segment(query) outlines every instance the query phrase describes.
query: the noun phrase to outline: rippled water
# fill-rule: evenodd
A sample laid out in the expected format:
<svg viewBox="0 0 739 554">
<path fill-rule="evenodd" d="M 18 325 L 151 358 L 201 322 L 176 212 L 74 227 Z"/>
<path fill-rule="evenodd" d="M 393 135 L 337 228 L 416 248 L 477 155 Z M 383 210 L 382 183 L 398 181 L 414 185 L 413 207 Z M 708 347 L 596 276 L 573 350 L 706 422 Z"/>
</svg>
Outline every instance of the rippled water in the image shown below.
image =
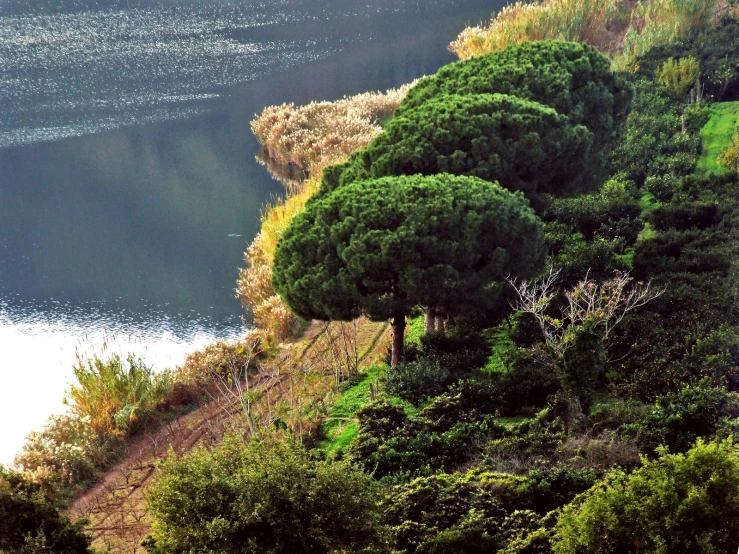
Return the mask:
<svg viewBox="0 0 739 554">
<path fill-rule="evenodd" d="M 179 364 L 186 352 L 217 338 L 232 338 L 244 332 L 243 313 L 233 291 L 245 248 L 257 232 L 261 207 L 282 190 L 253 159 L 259 147 L 249 130 L 249 120 L 266 105 L 288 101 L 299 103 L 397 86 L 436 69 L 451 59 L 444 46 L 467 24 L 487 17 L 495 6 L 465 0 L 0 0 L 0 463 L 9 461 L 28 431 L 39 427 L 49 414 L 59 410 L 76 352 L 134 352 L 158 369 Z"/>
</svg>

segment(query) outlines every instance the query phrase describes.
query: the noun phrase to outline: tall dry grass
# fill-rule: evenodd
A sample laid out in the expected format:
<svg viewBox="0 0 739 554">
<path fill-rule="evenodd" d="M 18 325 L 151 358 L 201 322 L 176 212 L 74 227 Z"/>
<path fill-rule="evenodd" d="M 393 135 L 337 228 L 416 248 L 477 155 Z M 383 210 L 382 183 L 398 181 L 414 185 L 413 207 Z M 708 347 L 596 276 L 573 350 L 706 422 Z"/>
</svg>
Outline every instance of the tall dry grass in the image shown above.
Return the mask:
<svg viewBox="0 0 739 554">
<path fill-rule="evenodd" d="M 365 93 L 332 102 L 313 102 L 302 107 L 290 104 L 268 107 L 251 122 L 252 130 L 264 147 L 264 152 L 257 158 L 277 178 L 285 185 L 288 194 L 286 198 L 266 207 L 262 215 L 261 230 L 245 253 L 246 268 L 241 270 L 237 282 L 237 296 L 252 315 L 254 322 L 268 341 L 282 340 L 292 335 L 299 326 L 299 321 L 284 304 L 271 287 L 272 261 L 278 242 L 294 217 L 302 211 L 308 199 L 318 188 L 322 171 L 325 167 L 345 161 L 351 153 L 367 145 L 382 132 L 381 122 L 390 118 L 415 82 L 383 93 Z"/>
<path fill-rule="evenodd" d="M 246 268 L 240 270 L 237 282 L 237 296 L 245 307 L 251 311 L 254 323 L 265 335 L 268 340 L 279 340 L 289 337 L 298 327 L 299 321 L 282 302 L 271 287 L 272 269 L 272 262 L 278 242 L 294 217 L 303 210 L 306 202 L 317 189 L 319 183 L 317 179 L 309 179 L 299 188 L 288 193 L 287 197 L 266 208 L 263 213 L 260 232 L 245 253 Z"/>
<path fill-rule="evenodd" d="M 286 165 L 290 164 L 315 175 L 318 169 L 342 160 L 351 153 L 367 144 L 382 131 L 381 122 L 391 116 L 413 83 L 383 93 L 371 92 L 348 97 L 334 102 L 313 102 L 304 106 L 296 106 L 292 103 L 268 107 L 251 122 L 252 131 L 262 144 L 271 159 Z"/>
<path fill-rule="evenodd" d="M 171 386 L 171 373 L 165 372 L 155 375 L 150 367 L 146 366 L 141 359 L 130 356 L 124 361 L 119 355 L 113 354 L 107 359 L 102 359 L 96 356 L 87 359 L 79 358 L 73 369 L 78 384 L 72 384 L 68 390 L 65 402 L 70 404 L 72 411 L 82 417 L 89 418 L 89 425 L 98 436 L 113 435 L 124 436 L 128 434 L 138 421 L 143 419 L 161 403 L 165 401 Z"/>
<path fill-rule="evenodd" d="M 635 59 L 653 46 L 663 45 L 685 36 L 691 29 L 717 21 L 723 14 L 736 13 L 737 9 L 726 0 L 644 0 L 638 3 L 631 0 L 543 0 L 533 3 L 517 1 L 507 6 L 486 25 L 467 27 L 448 48 L 461 59 L 482 55 L 508 46 L 534 40 L 554 39 L 584 42 L 613 55 L 616 67 L 620 69 L 634 69 Z"/>
</svg>

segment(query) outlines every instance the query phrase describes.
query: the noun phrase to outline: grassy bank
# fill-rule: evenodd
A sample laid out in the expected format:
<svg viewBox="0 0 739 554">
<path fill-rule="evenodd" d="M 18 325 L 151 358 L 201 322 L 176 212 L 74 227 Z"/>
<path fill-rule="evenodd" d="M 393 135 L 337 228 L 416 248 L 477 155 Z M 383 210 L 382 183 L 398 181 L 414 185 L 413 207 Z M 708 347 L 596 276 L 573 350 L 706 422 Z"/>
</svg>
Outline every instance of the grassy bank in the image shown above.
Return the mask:
<svg viewBox="0 0 739 554">
<path fill-rule="evenodd" d="M 739 121 L 739 101 L 714 103 L 710 108 L 711 112 L 710 119 L 701 132 L 701 138 L 703 146 L 703 150 L 698 162 L 697 169 L 702 172 L 719 174 L 729 172 L 717 164 L 717 157 L 729 146 L 731 137 L 736 134 Z"/>
</svg>

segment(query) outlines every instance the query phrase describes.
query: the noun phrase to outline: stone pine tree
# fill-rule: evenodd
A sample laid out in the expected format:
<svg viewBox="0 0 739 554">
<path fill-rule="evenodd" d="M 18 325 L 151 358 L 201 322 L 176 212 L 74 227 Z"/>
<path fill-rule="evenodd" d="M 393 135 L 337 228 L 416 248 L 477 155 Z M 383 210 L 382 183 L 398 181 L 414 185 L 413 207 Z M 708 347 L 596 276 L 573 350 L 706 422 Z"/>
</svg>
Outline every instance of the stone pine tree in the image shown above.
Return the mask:
<svg viewBox="0 0 739 554">
<path fill-rule="evenodd" d="M 585 125 L 594 135 L 593 150 L 598 153 L 606 146 L 628 114 L 633 93 L 633 85 L 611 70 L 610 61 L 593 47 L 578 43 L 546 40 L 514 45 L 490 54 L 444 66 L 436 74 L 423 79 L 411 89 L 394 115 L 399 116 L 433 98 L 449 94 L 465 95 L 491 93 L 502 93 L 538 102 L 551 107 L 575 124 Z"/>
<path fill-rule="evenodd" d="M 394 175 L 433 174 L 444 173 L 475 176 L 498 183 L 506 189 L 522 191 L 534 203 L 541 193 L 560 195 L 577 190 L 589 166 L 593 133 L 584 126 L 571 124 L 567 117 L 544 105 L 512 96 L 497 94 L 479 94 L 470 96 L 448 95 L 435 97 L 391 120 L 384 131 L 365 148 L 355 153 L 347 163 L 325 174 L 322 193 L 354 181 Z"/>
<path fill-rule="evenodd" d="M 278 246 L 275 256 L 272 285 L 293 312 L 306 319 L 350 320 L 364 314 L 372 320 L 391 320 L 393 332 L 392 365 L 402 362 L 405 319 L 417 306 L 434 304 L 453 314 L 484 306 L 494 284 L 509 275 L 534 275 L 541 267 L 545 259 L 542 225 L 521 193 L 512 193 L 499 185 L 476 178 L 442 174 L 433 176 L 401 176 L 351 183 L 308 203 L 306 211 L 294 219 Z"/>
</svg>

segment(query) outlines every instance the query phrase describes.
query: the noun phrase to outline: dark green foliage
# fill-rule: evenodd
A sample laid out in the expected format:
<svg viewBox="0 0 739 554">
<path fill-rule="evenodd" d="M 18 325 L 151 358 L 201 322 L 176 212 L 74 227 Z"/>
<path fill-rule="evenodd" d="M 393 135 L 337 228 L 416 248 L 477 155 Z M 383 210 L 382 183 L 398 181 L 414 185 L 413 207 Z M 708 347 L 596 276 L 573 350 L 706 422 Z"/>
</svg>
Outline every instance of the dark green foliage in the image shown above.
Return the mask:
<svg viewBox="0 0 739 554">
<path fill-rule="evenodd" d="M 701 149 L 701 141 L 699 133 L 709 116 L 708 109 L 701 106 L 689 106 L 674 101 L 669 91 L 652 80 L 642 79 L 636 82 L 637 92 L 632 110 L 623 126 L 623 136 L 611 153 L 610 158 L 612 170 L 641 187 L 649 176 L 660 175 L 669 175 L 673 177 L 685 176 L 693 172 Z M 681 132 L 684 124 L 686 132 Z"/>
<path fill-rule="evenodd" d="M 341 170 L 327 173 L 322 182 L 321 195 L 340 186 L 360 180 L 396 175 L 433 174 L 444 173 L 473 176 L 500 183 L 506 189 L 523 192 L 530 200 L 545 192 L 560 195 L 577 189 L 590 163 L 591 132 L 583 125 L 572 125 L 567 118 L 549 107 L 513 96 L 497 94 L 479 94 L 467 96 L 454 95 L 435 97 L 391 120 L 383 132 L 370 145 L 354 154 Z"/>
<path fill-rule="evenodd" d="M 698 437 L 710 437 L 715 433 L 722 418 L 739 416 L 739 401 L 734 394 L 728 393 L 723 386 L 713 386 L 707 378 L 694 385 L 685 385 L 677 392 L 665 394 L 657 398 L 656 403 L 650 414 L 637 423 L 627 426 L 627 430 L 635 434 L 638 445 L 644 453 L 652 455 L 658 446 L 665 445 L 673 452 L 684 452 L 692 447 Z"/>
<path fill-rule="evenodd" d="M 610 61 L 594 48 L 582 44 L 552 41 L 535 41 L 509 47 L 490 54 L 444 66 L 436 75 L 424 78 L 411 90 L 396 112 L 396 117 L 434 98 L 449 94 L 463 95 L 497 93 L 516 96 L 552 107 L 559 113 L 568 117 L 572 123 L 585 125 L 594 135 L 593 152 L 599 152 L 612 137 L 620 123 L 625 120 L 633 93 L 631 85 L 610 70 Z"/>
<path fill-rule="evenodd" d="M 61 515 L 58 508 L 40 486 L 27 480 L 23 475 L 0 466 L 0 553 L 32 553 L 85 554 L 89 552 L 90 538 L 83 532 L 84 522 L 73 523 L 65 516 Z"/>
<path fill-rule="evenodd" d="M 651 194 L 654 199 L 659 202 L 669 202 L 673 197 L 678 179 L 670 175 L 654 175 L 646 178 L 643 188 L 644 191 Z"/>
<path fill-rule="evenodd" d="M 229 553 L 325 553 L 339 551 L 356 551 L 377 543 L 380 539 L 377 505 L 368 477 L 349 462 L 313 461 L 302 448 L 287 442 L 276 443 L 271 449 L 252 441 L 248 446 L 232 441 L 211 452 L 201 450 L 182 458 L 172 456 L 162 465 L 159 478 L 150 493 L 149 504 L 154 523 L 152 533 L 144 543 L 149 551 L 159 553 L 196 552 Z"/>
<path fill-rule="evenodd" d="M 421 337 L 421 355 L 430 358 L 439 360 L 441 366 L 454 375 L 469 373 L 478 370 L 486 364 L 490 353 L 487 345 L 481 334 L 473 331 L 456 329 L 452 331 L 445 332 L 437 331 L 428 333 Z"/>
<path fill-rule="evenodd" d="M 399 397 L 416 405 L 428 398 L 442 393 L 449 379 L 449 371 L 441 365 L 438 359 L 422 358 L 416 361 L 402 363 L 391 369 L 385 374 L 385 384 L 386 390 L 390 395 Z"/>
<path fill-rule="evenodd" d="M 544 217 L 544 221 L 554 221 L 568 226 L 575 232 L 581 233 L 586 240 L 592 240 L 596 234 L 605 238 L 624 237 L 626 246 L 634 243 L 643 224 L 638 220 L 641 210 L 633 185 L 615 179 L 606 183 L 601 190 L 590 194 L 572 198 L 551 199 L 548 212 Z M 623 232 L 618 234 L 613 232 L 619 230 Z"/>
<path fill-rule="evenodd" d="M 559 384 L 552 370 L 538 363 L 535 359 L 536 353 L 532 351 L 524 351 L 522 357 L 511 371 L 492 377 L 493 385 L 496 393 L 497 401 L 495 413 L 500 416 L 511 416 L 535 409 L 540 409 L 546 406 L 548 398 L 559 390 Z"/>
<path fill-rule="evenodd" d="M 628 270 L 627 266 L 616 256 L 623 251 L 624 242 L 620 238 L 608 239 L 598 236 L 589 241 L 584 240 L 579 234 L 569 234 L 570 242 L 564 242 L 562 248 L 556 251 L 552 248 L 551 264 L 554 270 L 560 272 L 558 281 L 563 288 L 572 288 L 587 275 L 593 280 L 600 281 L 612 278 L 614 270 Z M 562 239 L 555 235 L 547 234 L 547 243 L 551 245 L 550 238 L 556 242 Z M 550 223 L 544 227 L 550 230 Z M 561 227 L 554 230 L 561 231 Z"/>
<path fill-rule="evenodd" d="M 448 548 L 450 552 L 467 552 L 463 549 L 467 543 L 472 552 L 486 552 L 483 547 L 492 548 L 494 552 L 503 545 L 499 527 L 516 502 L 516 488 L 524 482 L 523 478 L 502 474 L 473 471 L 468 473 L 440 474 L 416 479 L 406 484 L 397 486 L 384 502 L 385 521 L 390 527 L 395 548 L 408 552 L 444 552 L 443 548 Z"/>
<path fill-rule="evenodd" d="M 542 515 L 571 501 L 575 496 L 591 487 L 597 481 L 593 472 L 578 472 L 561 468 L 548 471 L 533 471 L 526 477 L 475 470 L 466 473 L 440 474 L 415 479 L 408 483 L 396 486 L 383 502 L 386 523 L 390 529 L 395 548 L 405 552 L 428 553 L 481 553 L 495 552 L 516 543 L 524 544 L 537 541 L 527 540 L 531 534 L 543 526 Z"/>
<path fill-rule="evenodd" d="M 725 377 L 738 360 L 730 338 L 739 323 L 738 315 L 732 307 L 736 305 L 737 297 L 735 260 L 739 254 L 739 243 L 736 231 L 738 210 L 735 197 L 739 184 L 736 176 L 693 176 L 677 181 L 671 203 L 658 208 L 648 216 L 659 230 L 649 238 L 636 243 L 633 264 L 635 277 L 640 280 L 654 279 L 658 285 L 665 287 L 665 293 L 628 319 L 618 338 L 616 357 L 628 353 L 619 370 L 634 376 L 633 392 L 641 398 L 652 399 L 658 394 L 676 390 L 681 382 L 708 376 L 718 381 Z M 713 335 L 710 358 L 703 358 L 692 351 Z M 726 338 L 716 342 L 720 332 Z"/>
<path fill-rule="evenodd" d="M 716 225 L 720 220 L 718 201 L 696 201 L 677 204 L 669 204 L 661 207 L 647 215 L 646 219 L 656 231 L 685 231 L 693 229 L 703 230 Z"/>
<path fill-rule="evenodd" d="M 681 552 L 727 553 L 735 551 L 739 532 L 739 458 L 736 447 L 729 441 L 720 443 L 698 444 L 686 454 L 669 454 L 662 449 L 657 460 L 647 463 L 629 475 L 619 470 L 612 472 L 578 502 L 565 507 L 557 525 L 554 551 L 558 554 L 616 554 L 646 552 L 676 553 Z"/>
<path fill-rule="evenodd" d="M 520 194 L 514 195 L 498 185 L 474 178 L 439 175 L 388 178 L 354 183 L 336 190 L 329 196 L 309 202 L 305 212 L 296 217 L 284 235 L 275 254 L 273 286 L 294 312 L 306 319 L 348 320 L 364 313 L 373 319 L 382 320 L 405 315 L 418 305 L 438 305 L 451 314 L 488 304 L 491 283 L 508 275 L 530 275 L 541 267 L 544 256 L 543 234 L 540 223 Z"/>
<path fill-rule="evenodd" d="M 592 470 L 579 471 L 563 467 L 556 467 L 548 471 L 532 470 L 518 489 L 522 506 L 538 514 L 543 515 L 568 503 L 577 495 L 587 490 L 595 484 L 597 480 L 596 472 Z"/>
<path fill-rule="evenodd" d="M 739 34 L 739 21 L 726 16 L 719 25 L 705 29 L 698 29 L 685 39 L 668 45 L 653 48 L 639 59 L 638 74 L 652 79 L 656 70 L 669 56 L 677 59 L 692 56 L 697 58 L 701 67 L 701 82 L 705 87 L 706 94 L 714 96 L 717 101 L 729 100 L 737 97 L 739 90 L 739 44 L 736 39 Z"/>
<path fill-rule="evenodd" d="M 359 412 L 360 425 L 358 433 L 348 451 L 350 456 L 364 466 L 365 470 L 379 479 L 387 478 L 391 481 L 404 480 L 414 476 L 431 474 L 436 471 L 452 471 L 470 461 L 474 453 L 468 446 L 476 441 L 503 434 L 505 430 L 496 424 L 491 416 L 474 422 L 457 422 L 447 430 L 434 431 L 429 423 L 421 419 L 410 419 L 400 428 L 387 437 L 374 435 L 365 424 L 364 414 Z"/>
</svg>

